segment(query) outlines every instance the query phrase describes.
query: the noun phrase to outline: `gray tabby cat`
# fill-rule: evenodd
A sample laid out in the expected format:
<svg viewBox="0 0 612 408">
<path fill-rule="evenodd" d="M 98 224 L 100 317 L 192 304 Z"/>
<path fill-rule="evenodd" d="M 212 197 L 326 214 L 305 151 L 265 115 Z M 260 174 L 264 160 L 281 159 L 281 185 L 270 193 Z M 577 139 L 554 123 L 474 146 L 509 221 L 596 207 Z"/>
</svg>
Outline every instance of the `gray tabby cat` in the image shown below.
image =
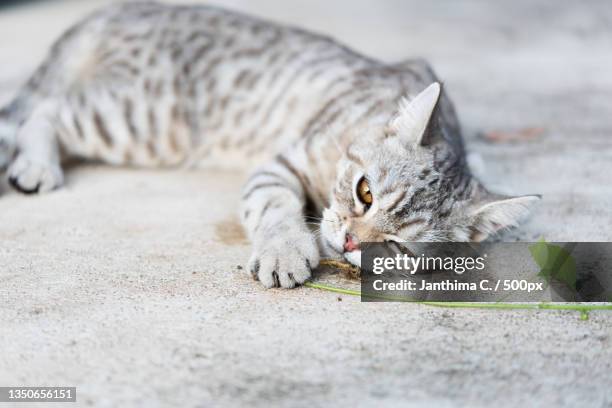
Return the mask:
<svg viewBox="0 0 612 408">
<path fill-rule="evenodd" d="M 220 9 L 203 6 L 170 6 L 154 3 L 127 3 L 98 11 L 66 32 L 53 46 L 49 55 L 8 107 L 0 111 L 0 145 L 11 185 L 25 193 L 47 192 L 63 184 L 61 160 L 71 157 L 94 159 L 117 165 L 152 166 L 258 166 L 244 187 L 241 217 L 254 246 L 249 271 L 267 287 L 292 287 L 309 279 L 322 254 L 360 263 L 360 243 L 368 241 L 479 241 L 504 228 L 515 226 L 538 197 L 505 197 L 493 195 L 472 178 L 466 164 L 459 125 L 452 106 L 427 63 L 416 60 L 397 65 L 385 64 L 357 53 L 326 37 Z M 307 225 L 306 207 L 323 216 L 318 240 Z"/>
</svg>

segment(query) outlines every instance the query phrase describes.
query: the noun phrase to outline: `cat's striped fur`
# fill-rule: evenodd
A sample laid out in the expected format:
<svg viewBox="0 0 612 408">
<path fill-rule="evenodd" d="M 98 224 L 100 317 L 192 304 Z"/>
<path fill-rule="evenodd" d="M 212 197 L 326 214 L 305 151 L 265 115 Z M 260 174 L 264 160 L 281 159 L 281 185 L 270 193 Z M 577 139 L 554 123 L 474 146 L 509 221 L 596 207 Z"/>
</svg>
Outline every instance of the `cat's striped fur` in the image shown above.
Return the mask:
<svg viewBox="0 0 612 408">
<path fill-rule="evenodd" d="M 244 187 L 242 218 L 254 246 L 249 270 L 266 286 L 292 287 L 307 280 L 322 251 L 359 263 L 358 242 L 388 240 L 480 240 L 499 229 L 514 225 L 536 198 L 495 199 L 471 177 L 465 163 L 459 126 L 453 109 L 427 64 L 417 60 L 391 66 L 365 57 L 328 38 L 221 9 L 203 6 L 168 6 L 156 3 L 130 3 L 101 10 L 70 29 L 58 40 L 43 63 L 8 107 L 0 111 L 0 146 L 9 165 L 8 178 L 22 192 L 44 192 L 62 185 L 61 159 L 65 157 L 96 159 L 119 165 L 154 166 L 258 166 Z M 319 243 L 308 227 L 304 213 L 307 204 L 324 217 Z M 365 179 L 375 200 L 365 207 L 356 196 L 355 185 Z"/>
</svg>

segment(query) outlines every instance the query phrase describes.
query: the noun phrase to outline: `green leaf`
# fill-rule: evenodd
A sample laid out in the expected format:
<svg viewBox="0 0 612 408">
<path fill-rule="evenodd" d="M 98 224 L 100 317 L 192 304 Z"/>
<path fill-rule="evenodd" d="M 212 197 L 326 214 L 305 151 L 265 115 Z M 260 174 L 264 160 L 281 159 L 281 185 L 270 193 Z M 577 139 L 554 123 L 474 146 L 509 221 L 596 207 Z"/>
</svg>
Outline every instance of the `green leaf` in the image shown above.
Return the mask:
<svg viewBox="0 0 612 408">
<path fill-rule="evenodd" d="M 543 239 L 538 242 L 530 246 L 529 245 L 529 250 L 533 258 L 538 265 L 541 269 L 545 268 L 548 257 L 547 245 Z"/>
<path fill-rule="evenodd" d="M 535 262 L 540 268 L 539 276 L 544 278 L 548 281 L 555 279 L 564 283 L 574 290 L 576 289 L 576 264 L 572 255 L 564 248 L 558 245 L 547 244 L 543 239 L 538 242 L 528 247 Z"/>
</svg>

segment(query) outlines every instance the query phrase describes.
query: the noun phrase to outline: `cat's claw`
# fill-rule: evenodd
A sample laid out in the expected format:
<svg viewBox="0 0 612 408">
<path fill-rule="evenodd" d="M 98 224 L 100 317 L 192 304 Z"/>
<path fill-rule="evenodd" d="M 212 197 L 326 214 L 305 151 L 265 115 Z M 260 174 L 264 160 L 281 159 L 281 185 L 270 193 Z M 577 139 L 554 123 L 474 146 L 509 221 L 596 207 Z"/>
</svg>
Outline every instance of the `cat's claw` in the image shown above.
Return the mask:
<svg viewBox="0 0 612 408">
<path fill-rule="evenodd" d="M 9 183 L 17 190 L 23 193 L 28 194 L 47 192 L 57 188 L 63 183 L 63 174 L 61 168 L 58 164 L 49 163 L 45 164 L 34 161 L 22 155 L 18 157 L 10 166 L 8 172 Z"/>
<path fill-rule="evenodd" d="M 255 280 L 259 280 L 266 288 L 280 287 L 285 288 L 292 288 L 305 282 L 311 277 L 312 271 L 319 263 L 319 255 L 317 246 L 313 238 L 308 233 L 298 238 L 276 237 L 262 245 L 262 247 L 255 250 L 250 260 L 248 269 Z"/>
</svg>

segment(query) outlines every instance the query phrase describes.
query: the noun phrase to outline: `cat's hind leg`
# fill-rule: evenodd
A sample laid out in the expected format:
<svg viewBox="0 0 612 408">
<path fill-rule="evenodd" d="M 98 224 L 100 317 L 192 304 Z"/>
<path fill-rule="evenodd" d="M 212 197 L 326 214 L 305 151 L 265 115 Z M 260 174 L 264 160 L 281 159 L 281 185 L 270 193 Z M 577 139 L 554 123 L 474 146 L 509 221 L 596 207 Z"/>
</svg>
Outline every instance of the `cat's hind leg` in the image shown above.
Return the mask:
<svg viewBox="0 0 612 408">
<path fill-rule="evenodd" d="M 17 131 L 16 140 L 17 156 L 8 169 L 8 176 L 10 184 L 19 191 L 27 194 L 50 191 L 60 186 L 63 182 L 63 174 L 60 164 L 60 150 L 56 125 L 58 113 L 58 103 L 53 100 L 49 100 L 41 103 L 34 109 L 29 117 Z"/>
</svg>

